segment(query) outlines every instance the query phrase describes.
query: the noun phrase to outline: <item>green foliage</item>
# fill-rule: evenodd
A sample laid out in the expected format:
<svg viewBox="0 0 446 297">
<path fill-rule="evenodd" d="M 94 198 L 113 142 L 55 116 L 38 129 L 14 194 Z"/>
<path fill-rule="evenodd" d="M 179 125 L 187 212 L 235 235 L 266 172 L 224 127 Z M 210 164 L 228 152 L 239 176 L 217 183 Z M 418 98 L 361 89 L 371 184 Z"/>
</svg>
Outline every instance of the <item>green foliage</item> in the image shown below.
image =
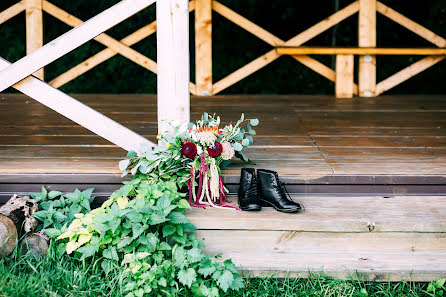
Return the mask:
<svg viewBox="0 0 446 297">
<path fill-rule="evenodd" d="M 441 296 L 446 296 L 446 288 L 445 286 L 446 278 L 444 278 L 439 280 L 433 281 L 428 285 L 427 292 L 429 295 L 434 297 Z"/>
<path fill-rule="evenodd" d="M 65 233 L 58 236 L 59 240 L 69 239 L 63 245 L 68 254 L 74 253 L 80 260 L 94 258 L 107 274 L 115 267 L 123 266 L 126 270 L 123 280 L 125 295 L 130 297 L 148 294 L 172 296 L 183 290 L 190 289 L 201 296 L 218 296 L 220 291 L 226 292 L 230 289 L 239 290 L 244 284 L 234 264 L 229 260 L 219 263 L 201 253 L 202 243 L 197 240 L 192 232 L 195 228 L 183 214 L 190 207 L 183 198 L 185 194 L 178 193 L 175 181 L 161 181 L 156 183 L 138 178 L 126 183 L 111 195 L 110 199 L 104 202 L 102 206 L 85 214 L 77 214 Z"/>
<path fill-rule="evenodd" d="M 72 193 L 65 194 L 58 191 L 52 191 L 48 192 L 42 185 L 41 193 L 31 193 L 30 196 L 36 200 L 38 204 L 39 211 L 33 214 L 33 217 L 37 219 L 40 223 L 36 229 L 36 231 L 45 230 L 45 234 L 50 238 L 54 238 L 60 235 L 74 219 L 76 214 L 84 214 L 90 212 L 90 205 L 94 199 L 92 196 L 93 188 L 82 191 L 76 190 Z"/>
</svg>

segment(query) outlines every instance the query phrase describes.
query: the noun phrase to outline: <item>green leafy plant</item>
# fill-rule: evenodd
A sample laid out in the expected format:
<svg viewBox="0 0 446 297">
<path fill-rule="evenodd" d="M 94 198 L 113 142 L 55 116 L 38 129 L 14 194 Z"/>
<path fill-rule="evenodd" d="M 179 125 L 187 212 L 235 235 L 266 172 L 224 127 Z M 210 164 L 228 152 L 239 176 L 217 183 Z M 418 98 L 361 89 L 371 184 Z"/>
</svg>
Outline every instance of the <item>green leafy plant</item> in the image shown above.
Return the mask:
<svg viewBox="0 0 446 297">
<path fill-rule="evenodd" d="M 111 195 L 110 199 L 104 202 L 102 206 L 86 214 L 78 214 L 66 231 L 58 237 L 68 254 L 74 253 L 80 260 L 96 257 L 106 274 L 120 265 L 126 269 L 124 290 L 128 297 L 141 296 L 147 294 L 171 296 L 185 290 L 192 290 L 196 296 L 218 296 L 223 291 L 242 288 L 244 284 L 234 264 L 229 260 L 223 262 L 213 261 L 209 256 L 202 254 L 202 243 L 195 238 L 193 231 L 195 227 L 189 222 L 184 213 L 190 207 L 183 194 L 179 192 L 176 182 L 159 180 L 156 184 L 151 180 L 137 178 L 127 182 Z"/>
<path fill-rule="evenodd" d="M 431 296 L 435 297 L 440 296 L 445 296 L 446 290 L 445 286 L 444 286 L 446 282 L 446 278 L 444 278 L 442 279 L 430 282 L 427 288 L 427 293 Z"/>
<path fill-rule="evenodd" d="M 52 191 L 48 192 L 42 185 L 41 193 L 31 193 L 30 196 L 36 200 L 40 210 L 32 215 L 41 223 L 36 229 L 36 231 L 44 230 L 46 235 L 50 238 L 54 238 L 60 235 L 75 218 L 75 215 L 81 213 L 85 214 L 91 211 L 90 205 L 94 199 L 92 196 L 93 188 L 82 191 L 76 189 L 74 192 L 65 194 L 58 191 Z"/>
</svg>

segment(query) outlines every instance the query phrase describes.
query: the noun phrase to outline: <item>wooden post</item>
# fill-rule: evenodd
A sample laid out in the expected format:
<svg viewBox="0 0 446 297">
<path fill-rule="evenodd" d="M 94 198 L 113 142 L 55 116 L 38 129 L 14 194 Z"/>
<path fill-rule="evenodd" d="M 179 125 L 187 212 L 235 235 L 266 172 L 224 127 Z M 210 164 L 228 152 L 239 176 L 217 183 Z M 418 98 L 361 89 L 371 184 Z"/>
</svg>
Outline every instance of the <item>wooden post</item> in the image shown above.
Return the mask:
<svg viewBox="0 0 446 297">
<path fill-rule="evenodd" d="M 159 133 L 170 130 L 169 120 L 179 123 L 188 123 L 190 120 L 190 102 L 189 83 L 190 79 L 189 58 L 189 21 L 188 0 L 163 0 L 156 2 L 157 26 L 157 53 L 158 73 L 157 80 L 158 131 Z"/>
<path fill-rule="evenodd" d="M 354 55 L 336 55 L 336 74 L 335 89 L 335 93 L 337 98 L 352 98 L 354 89 L 353 88 L 354 84 L 353 82 L 354 60 Z"/>
<path fill-rule="evenodd" d="M 359 47 L 376 47 L 376 0 L 359 0 L 360 5 L 359 10 L 359 28 L 358 30 L 359 38 L 358 37 Z M 364 56 L 359 56 L 359 96 L 364 97 L 370 97 L 375 96 L 376 82 L 376 56 L 366 55 Z"/>
<path fill-rule="evenodd" d="M 196 90 L 198 96 L 207 96 L 212 95 L 212 0 L 196 0 L 195 5 L 196 6 L 195 13 L 195 52 Z"/>
<path fill-rule="evenodd" d="M 42 7 L 42 0 L 25 0 L 26 12 L 26 49 L 27 55 L 42 47 L 43 45 L 43 30 Z M 44 72 L 43 68 L 35 72 L 33 75 L 42 80 L 44 79 Z"/>
</svg>

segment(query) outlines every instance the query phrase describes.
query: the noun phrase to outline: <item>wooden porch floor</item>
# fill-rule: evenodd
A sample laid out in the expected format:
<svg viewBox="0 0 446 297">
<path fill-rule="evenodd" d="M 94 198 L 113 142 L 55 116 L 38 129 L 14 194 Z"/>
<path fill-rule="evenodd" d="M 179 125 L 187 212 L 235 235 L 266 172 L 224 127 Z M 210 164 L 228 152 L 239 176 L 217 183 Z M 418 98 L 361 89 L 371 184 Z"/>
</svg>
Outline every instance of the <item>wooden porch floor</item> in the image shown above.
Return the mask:
<svg viewBox="0 0 446 297">
<path fill-rule="evenodd" d="M 257 163 L 257 167 L 276 169 L 282 174 L 300 175 L 303 179 L 331 175 L 401 175 L 446 176 L 446 95 L 436 96 L 385 96 L 367 99 L 336 99 L 330 96 L 286 96 L 266 95 L 262 96 L 220 96 L 208 98 L 191 98 L 192 119 L 198 118 L 204 111 L 217 113 L 225 120 L 237 120 L 241 112 L 245 112 L 247 117 L 258 117 L 260 121 L 253 147 L 246 152 Z M 0 94 L 1 111 L 0 126 L 0 174 L 57 173 L 120 174 L 116 163 L 126 155 L 124 151 L 26 96 L 13 94 Z M 156 98 L 152 95 L 95 95 L 75 95 L 78 99 L 151 140 L 155 140 L 156 128 Z M 237 162 L 227 170 L 226 174 L 237 174 L 242 164 Z"/>
</svg>

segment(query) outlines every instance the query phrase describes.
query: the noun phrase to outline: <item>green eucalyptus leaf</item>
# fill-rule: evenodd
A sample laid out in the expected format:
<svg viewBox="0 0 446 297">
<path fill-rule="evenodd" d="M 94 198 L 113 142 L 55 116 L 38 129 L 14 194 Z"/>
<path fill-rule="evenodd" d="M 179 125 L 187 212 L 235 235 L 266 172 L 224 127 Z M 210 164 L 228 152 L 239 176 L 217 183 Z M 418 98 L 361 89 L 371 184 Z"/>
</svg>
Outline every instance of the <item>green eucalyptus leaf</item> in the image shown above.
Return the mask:
<svg viewBox="0 0 446 297">
<path fill-rule="evenodd" d="M 255 119 L 251 119 L 250 122 L 251 125 L 253 126 L 257 126 L 259 123 L 259 121 L 256 117 Z"/>
<path fill-rule="evenodd" d="M 137 153 L 135 151 L 131 150 L 127 153 L 126 157 L 127 159 L 131 159 L 137 156 Z"/>
<path fill-rule="evenodd" d="M 242 150 L 243 148 L 242 144 L 241 144 L 237 142 L 236 142 L 232 144 L 233 149 L 238 152 Z"/>
</svg>

